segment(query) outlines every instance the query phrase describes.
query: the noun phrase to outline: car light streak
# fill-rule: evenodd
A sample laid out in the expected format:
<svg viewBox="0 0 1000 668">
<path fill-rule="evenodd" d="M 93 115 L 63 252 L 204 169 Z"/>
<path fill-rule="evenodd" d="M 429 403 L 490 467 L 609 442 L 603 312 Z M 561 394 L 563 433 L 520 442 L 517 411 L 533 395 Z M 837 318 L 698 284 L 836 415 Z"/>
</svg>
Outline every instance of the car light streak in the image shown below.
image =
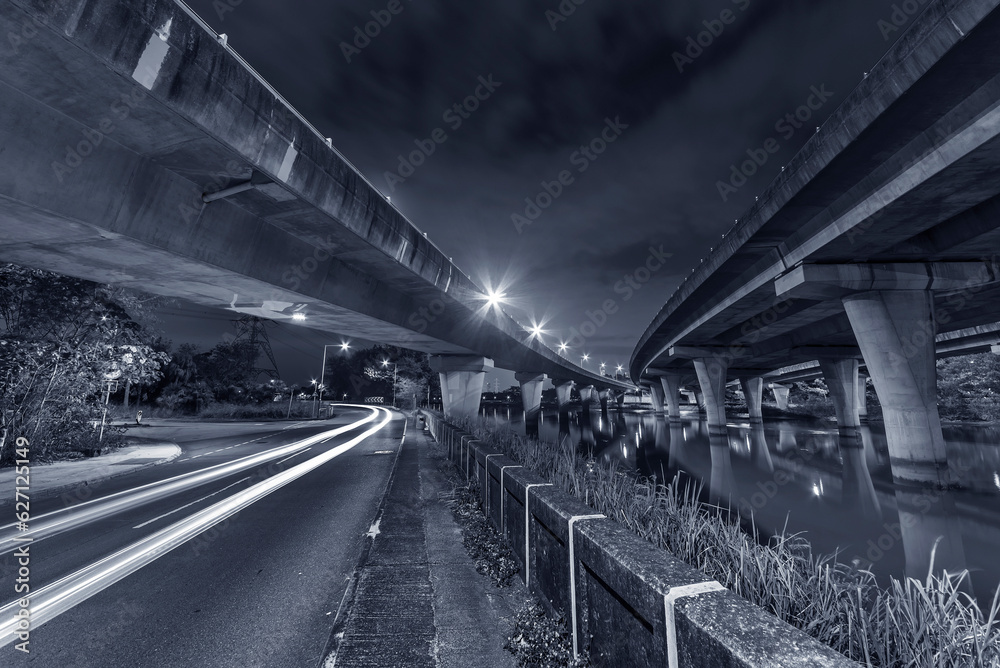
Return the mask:
<svg viewBox="0 0 1000 668">
<path fill-rule="evenodd" d="M 385 417 L 378 424 L 346 442 L 217 503 L 54 582 L 30 593 L 32 629 L 37 628 L 150 563 L 208 529 L 232 516 L 261 499 L 341 455 L 380 430 L 392 420 L 392 411 L 378 407 L 369 407 L 376 412 L 362 422 L 371 422 L 380 411 Z M 15 638 L 17 600 L 0 607 L 0 647 L 10 644 Z M 329 436 L 324 433 L 315 439 Z"/>
</svg>

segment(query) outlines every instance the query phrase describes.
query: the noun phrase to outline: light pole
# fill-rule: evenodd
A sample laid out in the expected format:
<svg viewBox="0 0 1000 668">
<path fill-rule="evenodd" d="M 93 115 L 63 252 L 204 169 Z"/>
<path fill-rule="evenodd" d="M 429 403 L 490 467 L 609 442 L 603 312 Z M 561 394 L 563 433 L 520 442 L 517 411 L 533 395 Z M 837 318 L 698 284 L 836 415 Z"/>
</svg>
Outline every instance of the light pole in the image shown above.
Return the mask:
<svg viewBox="0 0 1000 668">
<path fill-rule="evenodd" d="M 343 342 L 340 344 L 326 344 L 323 348 L 323 358 L 320 383 L 323 386 L 325 379 L 325 372 L 327 357 L 327 349 L 330 347 L 339 346 L 343 352 L 347 352 L 350 347 L 349 342 Z"/>
<path fill-rule="evenodd" d="M 395 401 L 396 385 L 398 364 L 394 362 L 391 362 L 394 370 L 393 375 L 393 384 L 392 389 L 393 393 L 392 398 L 392 407 L 395 408 Z M 383 367 L 386 367 L 391 363 L 387 360 L 383 360 L 382 363 Z"/>
</svg>

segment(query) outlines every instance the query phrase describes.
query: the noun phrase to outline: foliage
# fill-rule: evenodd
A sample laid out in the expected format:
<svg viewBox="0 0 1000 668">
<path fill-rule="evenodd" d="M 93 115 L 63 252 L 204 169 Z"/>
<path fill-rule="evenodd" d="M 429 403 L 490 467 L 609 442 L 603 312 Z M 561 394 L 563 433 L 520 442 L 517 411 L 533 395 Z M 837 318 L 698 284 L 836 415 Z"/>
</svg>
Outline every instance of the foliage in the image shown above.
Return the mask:
<svg viewBox="0 0 1000 668">
<path fill-rule="evenodd" d="M 564 615 L 555 620 L 548 616 L 543 606 L 534 599 L 525 603 L 517 612 L 512 636 L 505 644 L 505 649 L 514 654 L 521 668 L 544 668 L 565 666 L 569 668 L 583 668 L 590 664 L 585 654 L 574 661 L 572 654 L 572 635 Z"/>
<path fill-rule="evenodd" d="M 742 518 L 700 503 L 700 488 L 676 478 L 666 485 L 620 470 L 615 463 L 587 459 L 567 447 L 553 447 L 481 418 L 458 425 L 490 445 L 641 536 L 699 569 L 740 595 L 869 668 L 942 668 L 1000 667 L 1000 590 L 985 615 L 959 587 L 967 573 L 928 577 L 923 583 L 913 579 L 891 580 L 889 589 L 880 589 L 870 571 L 854 571 L 831 556 L 813 556 L 810 545 L 801 536 L 780 534 L 766 541 L 761 540 L 751 518 Z M 741 521 L 750 526 L 749 532 L 741 528 Z"/>
<path fill-rule="evenodd" d="M 77 451 L 96 449 L 101 438 L 100 425 L 108 392 L 115 382 L 155 382 L 168 359 L 132 316 L 140 318 L 147 302 L 135 294 L 82 280 L 9 264 L 0 266 L 0 414 L 0 466 L 12 463 L 11 440 L 24 435 L 31 441 L 33 456 L 43 461 Z M 123 440 L 117 430 L 105 429 L 101 447 L 115 446 Z"/>
<path fill-rule="evenodd" d="M 966 421 L 989 421 L 1000 420 L 1000 356 L 987 353 L 943 359 L 938 361 L 938 405 L 942 419 Z"/>
<path fill-rule="evenodd" d="M 480 500 L 480 496 L 475 486 L 470 484 L 456 487 L 447 502 L 462 527 L 463 543 L 476 565 L 477 572 L 490 578 L 497 587 L 509 587 L 520 568 L 510 549 L 486 518 Z"/>
<path fill-rule="evenodd" d="M 427 354 L 387 345 L 377 345 L 355 352 L 335 352 L 332 348 L 328 353 L 324 381 L 327 397 L 339 399 L 346 398 L 353 401 L 362 402 L 369 398 L 382 397 L 385 403 L 390 403 L 393 396 L 393 386 L 395 378 L 396 406 L 404 408 L 414 408 L 414 397 L 417 403 L 427 395 L 427 389 L 436 381 L 435 374 L 431 371 Z"/>
</svg>

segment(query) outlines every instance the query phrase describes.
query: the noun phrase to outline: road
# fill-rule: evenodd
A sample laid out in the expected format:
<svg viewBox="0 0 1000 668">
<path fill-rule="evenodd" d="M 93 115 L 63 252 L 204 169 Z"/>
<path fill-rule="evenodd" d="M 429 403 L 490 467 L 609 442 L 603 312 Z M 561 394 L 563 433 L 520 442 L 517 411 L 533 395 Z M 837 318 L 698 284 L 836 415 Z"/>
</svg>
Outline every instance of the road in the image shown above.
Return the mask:
<svg viewBox="0 0 1000 668">
<path fill-rule="evenodd" d="M 167 423 L 149 430 L 178 443 L 184 453 L 174 461 L 52 497 L 32 499 L 30 533 L 17 533 L 12 504 L 0 505 L 0 542 L 0 666 L 116 667 L 315 666 L 320 662 L 335 617 L 388 483 L 404 431 L 403 417 L 383 409 L 355 407 L 322 422 L 237 423 L 233 424 Z M 18 609 L 16 589 L 18 537 L 30 536 L 31 631 L 28 655 L 16 649 L 13 622 Z"/>
</svg>

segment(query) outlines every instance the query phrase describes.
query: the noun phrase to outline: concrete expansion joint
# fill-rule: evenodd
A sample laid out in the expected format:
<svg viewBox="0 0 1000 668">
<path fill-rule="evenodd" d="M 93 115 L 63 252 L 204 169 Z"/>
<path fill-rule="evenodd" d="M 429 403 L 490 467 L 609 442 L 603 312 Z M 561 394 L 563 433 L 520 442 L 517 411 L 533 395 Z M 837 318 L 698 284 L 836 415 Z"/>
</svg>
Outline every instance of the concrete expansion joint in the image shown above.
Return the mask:
<svg viewBox="0 0 1000 668">
<path fill-rule="evenodd" d="M 717 591 L 728 591 L 725 587 L 715 580 L 693 584 L 680 586 L 671 588 L 664 597 L 668 658 L 668 668 L 679 668 L 677 645 L 675 610 L 676 600 L 686 598 Z"/>
<path fill-rule="evenodd" d="M 573 526 L 578 521 L 582 521 L 600 519 L 606 519 L 605 514 L 592 514 L 594 515 L 575 516 L 570 518 L 568 524 L 568 537 L 569 559 L 571 607 L 571 618 L 574 659 L 579 658 L 578 645 L 578 641 L 576 591 L 576 568 L 573 532 Z"/>
<path fill-rule="evenodd" d="M 502 454 L 496 453 L 495 454 L 485 455 L 484 462 L 485 480 L 481 481 L 485 488 L 485 512 L 488 518 L 490 509 L 490 491 L 488 467 L 490 458 L 503 456 Z"/>
</svg>

